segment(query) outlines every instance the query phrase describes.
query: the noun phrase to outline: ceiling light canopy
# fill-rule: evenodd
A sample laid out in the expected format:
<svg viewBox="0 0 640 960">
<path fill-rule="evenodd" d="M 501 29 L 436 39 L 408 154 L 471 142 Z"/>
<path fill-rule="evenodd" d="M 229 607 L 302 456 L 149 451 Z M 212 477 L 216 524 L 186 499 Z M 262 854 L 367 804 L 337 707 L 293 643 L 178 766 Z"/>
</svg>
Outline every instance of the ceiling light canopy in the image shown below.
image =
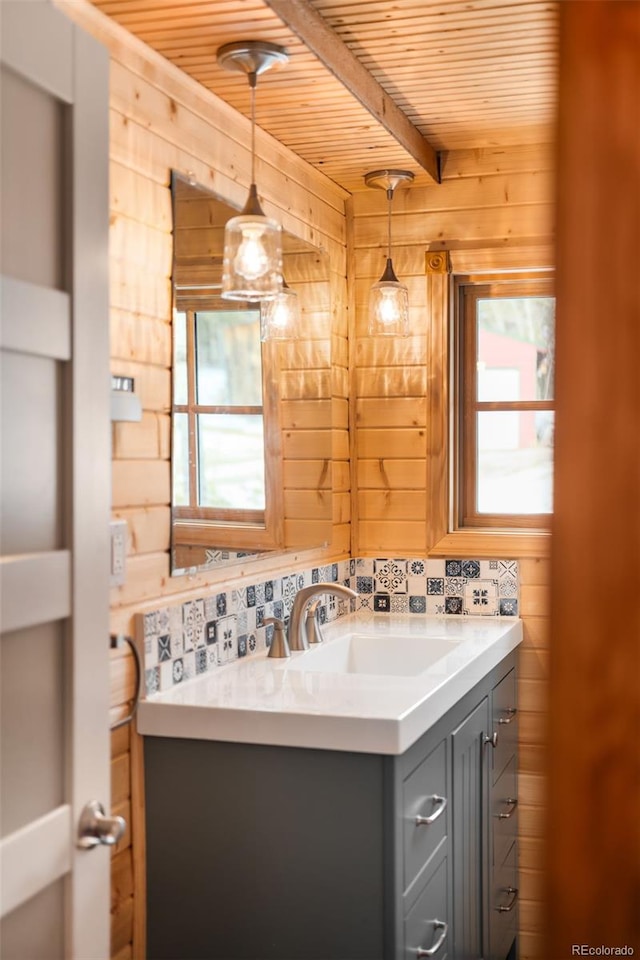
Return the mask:
<svg viewBox="0 0 640 960">
<path fill-rule="evenodd" d="M 283 291 L 281 225 L 265 214 L 260 205 L 255 179 L 255 98 L 258 75 L 268 70 L 276 64 L 288 62 L 288 53 L 282 46 L 262 41 L 240 41 L 224 45 L 217 50 L 217 61 L 225 69 L 244 72 L 247 76 L 251 93 L 251 182 L 247 201 L 242 211 L 226 223 L 225 231 L 222 287 L 221 295 L 225 300 L 260 301 L 276 298 Z"/>
<path fill-rule="evenodd" d="M 409 308 L 407 287 L 399 282 L 394 270 L 391 255 L 391 214 L 394 191 L 401 184 L 413 182 L 414 174 L 410 171 L 391 169 L 372 171 L 364 176 L 366 186 L 385 189 L 388 203 L 387 224 L 387 257 L 385 269 L 379 281 L 372 286 L 369 299 L 369 334 L 373 336 L 409 336 Z"/>
</svg>

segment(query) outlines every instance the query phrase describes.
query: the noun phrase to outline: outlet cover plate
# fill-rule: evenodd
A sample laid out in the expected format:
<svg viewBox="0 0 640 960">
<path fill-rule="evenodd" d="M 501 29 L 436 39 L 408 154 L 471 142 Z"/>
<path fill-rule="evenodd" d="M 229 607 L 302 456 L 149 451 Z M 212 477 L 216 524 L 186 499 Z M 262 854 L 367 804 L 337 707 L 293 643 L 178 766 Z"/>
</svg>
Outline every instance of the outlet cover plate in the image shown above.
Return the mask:
<svg viewBox="0 0 640 960">
<path fill-rule="evenodd" d="M 126 571 L 127 536 L 128 532 L 127 527 L 127 522 L 124 520 L 111 520 L 110 525 L 111 559 L 110 572 L 110 587 L 120 586 L 125 583 Z"/>
</svg>

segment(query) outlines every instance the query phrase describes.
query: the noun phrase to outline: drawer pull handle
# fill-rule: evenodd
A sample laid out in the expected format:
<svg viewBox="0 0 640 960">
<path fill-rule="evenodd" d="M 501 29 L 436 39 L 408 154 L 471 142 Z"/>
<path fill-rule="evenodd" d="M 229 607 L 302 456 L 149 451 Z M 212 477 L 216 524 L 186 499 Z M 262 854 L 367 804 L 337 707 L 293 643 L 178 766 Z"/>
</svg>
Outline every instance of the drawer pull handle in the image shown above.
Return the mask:
<svg viewBox="0 0 640 960">
<path fill-rule="evenodd" d="M 416 957 L 420 958 L 433 957 L 440 950 L 446 939 L 448 931 L 448 925 L 446 922 L 438 920 L 434 920 L 433 923 L 434 932 L 441 928 L 442 932 L 435 943 L 431 947 L 426 949 L 419 947 L 416 952 Z"/>
<path fill-rule="evenodd" d="M 496 908 L 498 912 L 510 912 L 514 907 L 518 898 L 519 890 L 509 885 L 505 890 L 506 893 L 512 897 L 508 904 L 499 906 Z"/>
<path fill-rule="evenodd" d="M 483 744 L 491 744 L 492 747 L 495 748 L 497 747 L 498 739 L 498 734 L 499 733 L 495 732 L 491 735 L 483 735 Z"/>
<path fill-rule="evenodd" d="M 513 720 L 517 712 L 517 708 L 508 708 L 503 712 L 507 715 L 498 719 L 498 723 L 503 725 L 510 724 Z"/>
<path fill-rule="evenodd" d="M 447 798 L 438 795 L 434 795 L 429 798 L 438 806 L 434 813 L 427 817 L 419 816 L 421 815 L 416 816 L 415 820 L 416 826 L 429 825 L 436 821 L 444 812 L 447 806 Z"/>
<path fill-rule="evenodd" d="M 498 814 L 498 819 L 508 819 L 512 817 L 515 812 L 518 802 L 516 798 L 508 798 L 504 802 L 506 805 L 511 806 L 510 810 Z"/>
</svg>

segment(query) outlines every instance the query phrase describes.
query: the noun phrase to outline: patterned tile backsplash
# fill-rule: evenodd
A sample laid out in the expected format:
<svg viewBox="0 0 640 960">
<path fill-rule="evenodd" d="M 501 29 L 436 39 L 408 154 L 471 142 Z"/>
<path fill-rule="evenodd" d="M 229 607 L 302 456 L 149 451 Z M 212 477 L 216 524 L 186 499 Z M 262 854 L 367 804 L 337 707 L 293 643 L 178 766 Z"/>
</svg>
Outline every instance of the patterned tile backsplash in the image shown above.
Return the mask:
<svg viewBox="0 0 640 960">
<path fill-rule="evenodd" d="M 322 582 L 339 582 L 357 591 L 359 608 L 384 613 L 423 613 L 438 615 L 518 616 L 518 562 L 511 560 L 459 560 L 360 558 L 343 561 L 267 580 L 138 615 L 136 628 L 138 641 L 144 649 L 144 665 L 147 697 L 257 650 L 266 650 L 271 641 L 273 626 L 264 626 L 264 618 L 288 619 L 295 594 L 301 587 Z M 327 597 L 317 612 L 321 623 L 331 621 L 348 612 L 348 602 L 334 597 Z"/>
</svg>

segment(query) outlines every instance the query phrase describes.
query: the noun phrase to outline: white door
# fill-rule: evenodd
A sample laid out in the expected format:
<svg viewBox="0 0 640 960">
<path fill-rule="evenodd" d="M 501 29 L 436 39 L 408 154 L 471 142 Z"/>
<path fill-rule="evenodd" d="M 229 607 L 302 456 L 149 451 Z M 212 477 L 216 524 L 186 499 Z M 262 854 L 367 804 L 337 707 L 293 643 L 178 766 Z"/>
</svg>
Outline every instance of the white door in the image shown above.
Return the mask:
<svg viewBox="0 0 640 960">
<path fill-rule="evenodd" d="M 0 956 L 5 960 L 86 960 L 109 957 L 109 847 L 79 848 L 78 825 L 86 801 L 109 802 L 108 647 L 110 452 L 108 312 L 108 58 L 105 51 L 45 0 L 0 0 L 1 68 L 1 369 L 0 653 L 2 746 L 0 761 Z"/>
</svg>

